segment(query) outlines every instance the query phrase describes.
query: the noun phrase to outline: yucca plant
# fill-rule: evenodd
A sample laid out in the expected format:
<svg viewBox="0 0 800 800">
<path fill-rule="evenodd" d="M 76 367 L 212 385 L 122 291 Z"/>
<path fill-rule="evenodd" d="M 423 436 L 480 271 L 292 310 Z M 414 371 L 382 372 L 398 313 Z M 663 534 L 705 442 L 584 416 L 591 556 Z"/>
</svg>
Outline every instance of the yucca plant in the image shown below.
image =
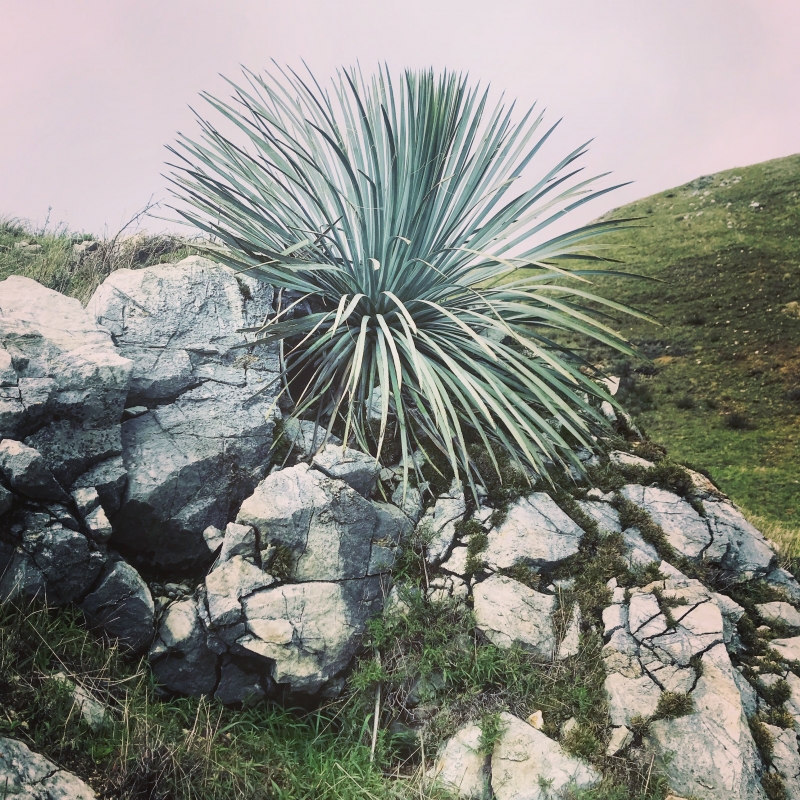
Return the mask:
<svg viewBox="0 0 800 800">
<path fill-rule="evenodd" d="M 477 446 L 494 460 L 498 446 L 538 474 L 550 462 L 579 464 L 573 448 L 594 446 L 592 434 L 606 423 L 596 406 L 612 399 L 580 366 L 579 358 L 555 341 L 577 333 L 634 356 L 633 349 L 597 310 L 631 311 L 590 292 L 592 275 L 608 274 L 593 239 L 625 221 L 601 221 L 547 239 L 542 231 L 569 212 L 615 187 L 591 190 L 593 180 L 574 180 L 573 162 L 586 151 L 585 145 L 570 153 L 525 190 L 514 191 L 518 180 L 552 133 L 532 109 L 513 122 L 513 107 L 489 106 L 487 93 L 454 73 L 405 72 L 398 83 L 383 69 L 367 81 L 359 70 L 342 70 L 327 91 L 314 79 L 287 69 L 267 78 L 245 71 L 246 86 L 235 86 L 231 102 L 203 96 L 234 129 L 237 143 L 203 118 L 200 142 L 181 137 L 174 180 L 188 205 L 177 210 L 215 240 L 214 257 L 235 269 L 256 275 L 280 288 L 277 313 L 252 333 L 263 342 L 281 342 L 283 385 L 297 418 L 313 419 L 380 458 L 389 439 L 399 443 L 406 481 L 411 450 L 421 449 L 430 462 L 446 460 L 452 473 L 473 482 L 475 469 L 469 453 Z"/>
</svg>

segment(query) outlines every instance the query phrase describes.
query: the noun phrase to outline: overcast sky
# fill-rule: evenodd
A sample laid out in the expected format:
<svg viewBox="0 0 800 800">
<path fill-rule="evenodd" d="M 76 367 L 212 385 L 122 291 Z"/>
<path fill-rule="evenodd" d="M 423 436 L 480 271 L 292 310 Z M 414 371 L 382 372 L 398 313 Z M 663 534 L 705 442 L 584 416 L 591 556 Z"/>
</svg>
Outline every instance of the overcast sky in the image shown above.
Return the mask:
<svg viewBox="0 0 800 800">
<path fill-rule="evenodd" d="M 152 197 L 166 198 L 164 145 L 173 141 L 176 131 L 196 132 L 189 104 L 203 111 L 198 92 L 225 93 L 219 74 L 237 78 L 240 63 L 256 71 L 275 61 L 297 67 L 304 58 L 318 77 L 329 76 L 337 66 L 360 62 L 366 72 L 383 60 L 393 69 L 430 66 L 462 70 L 527 105 L 536 100 L 548 109 L 547 119 L 565 118 L 547 159 L 594 137 L 586 166 L 596 172 L 612 170 L 616 179 L 635 183 L 601 200 L 576 221 L 593 217 L 612 207 L 708 173 L 800 152 L 800 0 L 353 0 L 0 0 L 0 213 L 42 223 L 51 205 L 51 222 L 65 221 L 75 230 L 112 233 Z M 150 220 L 151 231 L 165 225 Z"/>
</svg>

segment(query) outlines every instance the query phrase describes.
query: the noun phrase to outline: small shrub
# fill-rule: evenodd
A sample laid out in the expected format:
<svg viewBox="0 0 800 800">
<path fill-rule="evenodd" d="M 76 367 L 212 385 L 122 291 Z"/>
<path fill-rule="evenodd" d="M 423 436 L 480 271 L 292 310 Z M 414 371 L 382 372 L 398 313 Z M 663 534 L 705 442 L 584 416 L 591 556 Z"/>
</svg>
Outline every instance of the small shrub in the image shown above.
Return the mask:
<svg viewBox="0 0 800 800">
<path fill-rule="evenodd" d="M 654 716 L 655 719 L 670 719 L 685 716 L 694 712 L 694 704 L 692 698 L 687 694 L 665 691 L 660 696 Z"/>
<path fill-rule="evenodd" d="M 732 412 L 724 416 L 724 424 L 728 429 L 735 430 L 749 430 L 754 427 L 752 423 L 745 414 L 738 412 Z"/>
<path fill-rule="evenodd" d="M 696 408 L 696 402 L 691 396 L 687 395 L 683 395 L 676 400 L 675 404 L 678 409 L 685 410 L 690 410 Z"/>
<path fill-rule="evenodd" d="M 793 715 L 785 708 L 781 707 L 768 710 L 765 715 L 765 721 L 769 724 L 781 728 L 789 730 L 793 730 L 795 724 Z"/>
<path fill-rule="evenodd" d="M 776 707 L 780 706 L 790 698 L 792 693 L 788 682 L 784 680 L 780 680 L 771 685 L 767 685 L 760 681 L 758 688 L 759 692 L 770 706 Z"/>
<path fill-rule="evenodd" d="M 480 752 L 488 756 L 493 752 L 496 743 L 502 735 L 504 731 L 504 727 L 499 713 L 488 713 L 482 716 L 480 723 L 481 732 L 480 745 Z"/>
<path fill-rule="evenodd" d="M 588 760 L 592 760 L 602 753 L 602 746 L 592 731 L 579 725 L 568 732 L 562 742 L 563 747 L 571 754 Z"/>
<path fill-rule="evenodd" d="M 769 800 L 788 800 L 788 796 L 786 792 L 786 788 L 782 778 L 777 772 L 768 772 L 761 779 L 762 786 Z"/>
<path fill-rule="evenodd" d="M 705 316 L 697 312 L 692 312 L 688 314 L 685 320 L 687 325 L 698 326 L 703 326 L 708 322 Z"/>
<path fill-rule="evenodd" d="M 773 738 L 762 719 L 757 716 L 753 716 L 749 721 L 749 725 L 753 739 L 760 754 L 765 761 L 769 761 L 772 755 L 774 747 Z"/>
</svg>

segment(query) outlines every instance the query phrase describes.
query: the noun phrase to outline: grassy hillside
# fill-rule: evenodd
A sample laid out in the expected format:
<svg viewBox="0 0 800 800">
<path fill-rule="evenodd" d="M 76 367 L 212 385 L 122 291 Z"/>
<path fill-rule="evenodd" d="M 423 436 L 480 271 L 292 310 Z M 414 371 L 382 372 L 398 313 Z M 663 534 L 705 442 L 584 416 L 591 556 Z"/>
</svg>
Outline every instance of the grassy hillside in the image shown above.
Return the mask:
<svg viewBox="0 0 800 800">
<path fill-rule="evenodd" d="M 662 327 L 629 319 L 621 320 L 622 328 L 651 360 L 653 364 L 613 361 L 607 353 L 590 354 L 624 376 L 620 394 L 651 438 L 668 447 L 671 457 L 707 470 L 717 483 L 785 548 L 800 556 L 800 154 L 701 178 L 610 212 L 607 217 L 641 217 L 637 228 L 612 235 L 612 256 L 625 262 L 623 268 L 665 282 L 617 280 L 602 287 L 615 298 L 649 312 L 660 320 Z"/>
</svg>

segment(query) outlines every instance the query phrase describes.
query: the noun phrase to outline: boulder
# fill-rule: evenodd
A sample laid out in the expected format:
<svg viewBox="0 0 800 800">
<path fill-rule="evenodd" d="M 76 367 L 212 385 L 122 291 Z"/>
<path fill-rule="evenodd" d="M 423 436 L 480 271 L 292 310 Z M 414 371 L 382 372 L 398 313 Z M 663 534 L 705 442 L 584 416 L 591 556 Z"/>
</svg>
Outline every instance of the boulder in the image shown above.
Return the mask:
<svg viewBox="0 0 800 800">
<path fill-rule="evenodd" d="M 578 552 L 584 531 L 564 513 L 547 493 L 537 492 L 515 502 L 509 510 L 505 520 L 489 533 L 489 545 L 483 554 L 483 558 L 493 570 L 507 569 L 519 564 L 547 568 L 551 568 Z"/>
<path fill-rule="evenodd" d="M 757 604 L 756 608 L 761 617 L 768 623 L 778 623 L 787 628 L 796 630 L 800 630 L 800 612 L 792 605 L 788 603 L 776 601 L 762 604 Z"/>
<path fill-rule="evenodd" d="M 24 743 L 0 736 L 0 784 L 3 788 L 3 794 L 11 800 L 95 800 L 96 796 L 93 790 L 84 782 L 76 776 L 58 767 L 52 762 L 40 755 L 31 751 Z"/>
<path fill-rule="evenodd" d="M 437 498 L 435 505 L 420 519 L 418 526 L 424 529 L 426 543 L 426 559 L 429 564 L 438 564 L 446 558 L 452 547 L 456 532 L 456 524 L 463 519 L 466 509 L 465 498 L 460 486 L 453 486 L 448 493 Z"/>
<path fill-rule="evenodd" d="M 452 791 L 464 800 L 488 800 L 491 796 L 489 786 L 489 755 L 482 752 L 481 744 L 482 734 L 481 728 L 476 725 L 467 725 L 461 729 L 444 744 L 437 756 L 434 766 L 428 773 L 428 777 Z"/>
<path fill-rule="evenodd" d="M 330 477 L 344 481 L 364 497 L 368 498 L 374 490 L 380 469 L 380 465 L 374 457 L 351 448 L 333 444 L 327 444 L 324 448 L 315 454 L 312 460 L 312 466 Z"/>
<path fill-rule="evenodd" d="M 700 557 L 713 540 L 707 523 L 688 503 L 676 495 L 656 487 L 646 487 L 636 484 L 629 484 L 620 489 L 620 494 L 626 499 L 648 512 L 655 523 L 662 528 L 670 545 L 681 555 L 691 558 Z"/>
<path fill-rule="evenodd" d="M 170 691 L 196 696 L 212 693 L 218 683 L 217 674 L 218 656 L 209 649 L 195 598 L 185 598 L 168 606 L 161 619 L 156 639 L 148 654 L 156 679 Z"/>
<path fill-rule="evenodd" d="M 396 540 L 402 523 L 382 506 L 380 516 L 377 507 L 344 482 L 329 477 L 304 463 L 271 474 L 257 486 L 253 494 L 243 502 L 237 518 L 237 523 L 253 526 L 259 533 L 262 548 L 268 545 L 281 545 L 291 556 L 290 578 L 295 581 L 322 580 L 342 580 L 365 577 L 370 571 L 373 546 L 385 548 L 385 542 Z"/>
<path fill-rule="evenodd" d="M 587 763 L 566 753 L 559 744 L 527 723 L 508 713 L 501 713 L 500 718 L 504 729 L 494 746 L 491 762 L 491 786 L 496 800 L 548 800 L 563 796 L 570 790 L 588 789 L 600 781 L 600 775 Z"/>
<path fill-rule="evenodd" d="M 107 515 L 112 516 L 119 510 L 125 488 L 127 484 L 127 473 L 121 455 L 99 463 L 80 476 L 72 485 L 73 492 L 85 489 L 93 489 L 97 492 L 99 501 Z"/>
<path fill-rule="evenodd" d="M 500 575 L 494 575 L 475 586 L 473 591 L 476 625 L 492 643 L 501 648 L 507 648 L 518 645 L 542 658 L 551 659 L 556 651 L 557 640 L 553 622 L 553 613 L 556 607 L 556 596 L 540 593 L 510 578 Z"/>
<path fill-rule="evenodd" d="M 127 404 L 147 406 L 150 410 L 122 424 L 122 457 L 129 479 L 119 511 L 112 517 L 115 542 L 145 562 L 162 567 L 187 568 L 209 559 L 202 533 L 210 525 L 223 528 L 241 502 L 263 477 L 269 464 L 278 361 L 275 346 L 257 345 L 240 349 L 247 339 L 239 330 L 259 324 L 272 312 L 272 287 L 201 257 L 190 257 L 176 264 L 113 272 L 96 291 L 86 309 L 113 335 L 121 354 L 134 362 Z"/>
<path fill-rule="evenodd" d="M 28 498 L 47 501 L 66 502 L 68 497 L 53 475 L 40 452 L 20 442 L 9 438 L 0 441 L 0 473 L 14 491 Z"/>
<path fill-rule="evenodd" d="M 0 437 L 23 440 L 41 453 L 47 467 L 64 488 L 96 463 L 120 452 L 120 418 L 128 391 L 132 365 L 116 348 L 108 331 L 99 325 L 77 300 L 66 297 L 27 278 L 13 275 L 0 283 L 0 387 Z"/>
<path fill-rule="evenodd" d="M 284 685 L 290 692 L 337 694 L 342 687 L 336 680 L 350 663 L 360 644 L 367 620 L 380 609 L 382 598 L 380 578 L 368 578 L 359 580 L 290 584 L 258 591 L 242 600 L 247 632 L 236 641 L 236 652 L 263 660 L 271 669 L 270 676 L 276 683 Z"/>
<path fill-rule="evenodd" d="M 155 608 L 149 589 L 136 570 L 121 558 L 107 565 L 96 586 L 84 599 L 81 606 L 91 623 L 104 629 L 107 633 L 116 638 L 126 648 L 134 652 L 138 652 L 149 646 L 153 638 L 155 626 Z"/>
<path fill-rule="evenodd" d="M 219 628 L 239 623 L 242 618 L 241 600 L 257 591 L 268 587 L 275 583 L 275 579 L 270 575 L 241 556 L 237 555 L 223 562 L 208 574 L 205 581 L 208 612 L 212 628 Z"/>
</svg>

